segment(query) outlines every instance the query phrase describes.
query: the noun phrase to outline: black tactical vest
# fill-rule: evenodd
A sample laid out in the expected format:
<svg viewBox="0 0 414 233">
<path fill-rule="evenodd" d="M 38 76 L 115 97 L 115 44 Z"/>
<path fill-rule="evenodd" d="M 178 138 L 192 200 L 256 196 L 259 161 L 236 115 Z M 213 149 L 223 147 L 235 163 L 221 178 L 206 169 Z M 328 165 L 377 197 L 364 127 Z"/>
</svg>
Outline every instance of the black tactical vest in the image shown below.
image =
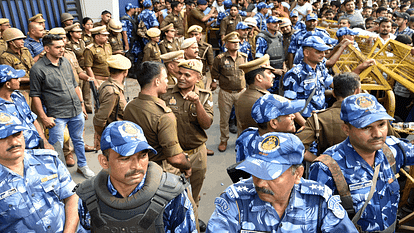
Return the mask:
<svg viewBox="0 0 414 233">
<path fill-rule="evenodd" d="M 91 217 L 91 231 L 100 233 L 125 232 L 154 232 L 159 233 L 164 232 L 163 216 L 165 205 L 181 193 L 190 185 L 185 178 L 168 173 L 163 172 L 161 167 L 153 162 L 149 162 L 145 184 L 139 191 L 130 197 L 122 198 L 115 197 L 108 191 L 107 184 L 108 175 L 107 171 L 103 170 L 96 176 L 83 182 L 76 190 L 77 194 L 86 205 Z"/>
<path fill-rule="evenodd" d="M 281 33 L 277 32 L 275 36 L 271 34 L 267 31 L 261 31 L 257 36 L 256 38 L 261 37 L 265 39 L 267 43 L 268 48 L 266 51 L 266 55 L 267 53 L 270 57 L 270 64 L 273 68 L 278 69 L 282 69 L 283 67 L 283 63 L 285 59 L 284 53 L 283 42 L 283 37 Z"/>
</svg>

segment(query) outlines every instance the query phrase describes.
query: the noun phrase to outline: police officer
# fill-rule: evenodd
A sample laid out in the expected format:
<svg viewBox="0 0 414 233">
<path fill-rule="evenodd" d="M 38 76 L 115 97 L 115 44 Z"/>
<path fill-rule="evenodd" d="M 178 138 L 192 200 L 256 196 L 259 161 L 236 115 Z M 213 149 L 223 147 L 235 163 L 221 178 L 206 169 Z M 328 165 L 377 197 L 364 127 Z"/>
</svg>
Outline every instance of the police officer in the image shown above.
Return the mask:
<svg viewBox="0 0 414 233">
<path fill-rule="evenodd" d="M 179 38 L 183 38 L 184 37 L 185 29 L 185 25 L 183 17 L 181 14 L 182 8 L 183 8 L 183 4 L 181 2 L 177 1 L 172 1 L 171 4 L 171 8 L 172 12 L 165 17 L 160 26 L 162 28 L 172 23 L 174 27 L 176 30 L 176 34 L 175 36 Z"/>
<path fill-rule="evenodd" d="M 285 59 L 283 49 L 283 38 L 282 34 L 278 31 L 279 29 L 279 24 L 281 20 L 274 16 L 270 16 L 267 20 L 267 30 L 264 30 L 259 33 L 256 38 L 256 58 L 262 57 L 265 54 L 269 54 L 270 58 L 270 65 L 275 68 L 274 73 L 277 75 L 274 81 L 273 87 L 269 91 L 273 93 L 279 93 L 279 82 L 282 76 L 286 69 L 284 66 Z"/>
<path fill-rule="evenodd" d="M 163 172 L 161 167 L 149 160 L 149 153 L 157 154 L 156 150 L 151 147 L 145 138 L 143 130 L 137 124 L 127 121 L 117 121 L 108 125 L 103 132 L 101 139 L 101 148 L 103 153 L 98 156 L 99 162 L 103 169 L 98 175 L 82 183 L 75 191 L 80 196 L 79 209 L 80 224 L 82 228 L 89 229 L 93 232 L 114 231 L 167 232 L 197 232 L 192 206 L 185 189 L 188 185 L 187 180 L 172 174 Z"/>
<path fill-rule="evenodd" d="M 303 99 L 307 101 L 307 104 L 300 114 L 296 114 L 297 123 L 302 126 L 305 124 L 305 119 L 311 116 L 312 111 L 324 109 L 326 108 L 325 99 L 325 90 L 329 90 L 329 88 L 332 84 L 333 78 L 329 73 L 324 63 L 320 62 L 324 59 L 325 54 L 324 51 L 328 50 L 330 47 L 326 45 L 320 37 L 316 36 L 311 36 L 302 41 L 304 59 L 300 63 L 286 73 L 283 80 L 284 90 L 284 97 L 291 99 Z"/>
<path fill-rule="evenodd" d="M 252 55 L 253 59 L 255 57 L 256 49 L 256 37 L 259 32 L 260 32 L 258 28 L 257 29 L 257 24 L 256 20 L 252 17 L 249 17 L 244 20 L 244 24 L 245 22 L 247 26 L 251 27 L 248 34 L 248 41 L 252 48 Z"/>
<path fill-rule="evenodd" d="M 147 32 L 147 36 L 150 38 L 150 42 L 146 44 L 145 48 L 144 49 L 144 56 L 142 61 L 144 62 L 147 61 L 152 61 L 161 62 L 161 57 L 160 59 L 161 52 L 158 45 L 160 38 L 161 31 L 157 28 L 150 28 Z"/>
<path fill-rule="evenodd" d="M 112 17 L 112 15 L 110 11 L 106 10 L 104 10 L 103 12 L 102 10 L 101 17 L 101 21 L 94 23 L 93 26 L 94 28 L 104 26 L 105 26 L 107 30 L 107 28 L 109 21 Z"/>
<path fill-rule="evenodd" d="M 189 38 L 185 39 L 181 45 L 181 48 L 184 52 L 184 56 L 186 60 L 195 59 L 197 59 L 198 55 L 198 46 L 197 39 L 194 37 Z"/>
<path fill-rule="evenodd" d="M 207 136 L 206 130 L 210 127 L 213 121 L 213 99 L 210 91 L 198 88 L 195 84 L 201 81 L 202 71 L 202 64 L 200 60 L 183 60 L 178 64 L 179 70 L 179 76 L 177 85 L 169 87 L 166 94 L 162 96 L 167 106 L 171 108 L 175 115 L 177 120 L 177 133 L 180 145 L 189 158 L 191 163 L 192 171 L 190 178 L 193 199 L 198 208 L 200 199 L 199 196 L 205 176 L 207 168 L 207 150 L 206 146 Z M 201 229 L 205 223 L 199 220 Z"/>
<path fill-rule="evenodd" d="M 170 23 L 170 24 L 162 28 L 161 29 L 163 36 L 164 39 L 159 43 L 159 47 L 161 52 L 161 54 L 163 54 L 171 52 L 180 50 L 180 44 L 178 40 L 179 39 L 175 37 L 176 31 L 174 28 L 174 24 L 172 23 Z"/>
<path fill-rule="evenodd" d="M 257 13 L 258 14 L 255 14 L 253 18 L 256 20 L 257 26 L 260 31 L 267 30 L 266 19 L 267 12 L 269 7 L 265 2 L 261 2 L 256 5 Z"/>
<path fill-rule="evenodd" d="M 109 33 L 104 26 L 100 26 L 90 30 L 92 34 L 94 41 L 91 45 L 87 46 L 84 52 L 85 65 L 85 69 L 88 75 L 94 80 L 95 79 L 100 85 L 104 81 L 106 81 L 110 75 L 106 61 L 109 56 L 112 55 L 112 49 L 107 41 Z"/>
<path fill-rule="evenodd" d="M 143 22 L 147 30 L 151 29 L 149 28 L 154 28 L 159 26 L 159 22 L 158 21 L 155 13 L 152 9 L 152 4 L 151 0 L 144 0 L 142 3 L 144 9 L 138 16 L 137 21 L 138 25 L 142 22 Z M 143 42 L 145 46 L 150 40 L 146 39 L 148 38 L 143 38 Z M 147 33 L 148 36 L 148 31 Z"/>
<path fill-rule="evenodd" d="M 247 87 L 246 91 L 241 94 L 235 105 L 236 115 L 238 130 L 238 135 L 240 135 L 245 129 L 249 127 L 254 127 L 258 124 L 253 120 L 251 112 L 253 104 L 255 103 L 257 99 L 264 95 L 269 93 L 266 89 L 272 88 L 274 76 L 273 72 L 274 68 L 270 66 L 269 55 L 265 54 L 265 56 L 255 60 L 248 62 L 244 64 L 240 65 L 240 69 L 244 70 Z"/>
<path fill-rule="evenodd" d="M 86 48 L 86 44 L 82 38 L 82 30 L 78 22 L 70 26 L 64 28 L 67 33 L 67 41 L 66 48 L 71 51 L 75 53 L 77 59 L 80 67 L 85 70 L 84 52 Z M 91 89 L 90 88 L 89 82 L 80 79 L 79 85 L 81 89 L 84 100 L 85 108 L 88 113 L 92 113 Z"/>
<path fill-rule="evenodd" d="M 5 213 L 1 217 L 0 231 L 3 232 L 67 232 L 74 232 L 77 230 L 78 220 L 77 212 L 78 204 L 78 196 L 72 191 L 76 184 L 73 181 L 68 170 L 63 163 L 59 160 L 55 151 L 51 150 L 25 150 L 25 140 L 22 131 L 28 130 L 18 119 L 9 113 L 0 112 L 0 129 L 2 133 L 0 135 L 0 174 L 2 178 L 0 185 L 0 193 L 2 193 L 2 199 L 0 203 L 1 210 Z"/>
<path fill-rule="evenodd" d="M 24 45 L 24 40 L 26 37 L 19 29 L 15 28 L 10 28 L 5 30 L 2 34 L 4 39 L 7 44 L 7 49 L 0 57 L 0 64 L 8 65 L 16 69 L 25 70 L 25 76 L 20 78 L 20 89 L 30 107 L 31 105 L 31 101 L 29 97 L 30 84 L 29 81 L 29 73 L 31 68 L 35 63 L 28 49 Z"/>
<path fill-rule="evenodd" d="M 4 40 L 3 36 L 3 32 L 10 27 L 9 19 L 5 18 L 0 18 L 0 55 L 5 51 L 7 50 L 7 44 Z"/>
<path fill-rule="evenodd" d="M 22 123 L 28 129 L 24 131 L 25 144 L 27 149 L 39 148 L 40 149 L 53 149 L 53 146 L 49 144 L 43 132 L 43 128 L 39 124 L 37 120 L 37 116 L 31 111 L 29 106 L 23 95 L 18 91 L 19 87 L 20 79 L 25 76 L 25 70 L 16 70 L 11 67 L 7 65 L 0 65 L 0 86 L 0 111 L 8 113 L 18 118 Z"/>
<path fill-rule="evenodd" d="M 400 198 L 400 187 L 395 175 L 402 167 L 414 164 L 414 145 L 406 143 L 392 136 L 387 136 L 388 127 L 387 120 L 395 120 L 388 115 L 385 109 L 374 96 L 364 93 L 346 97 L 342 102 L 341 109 L 341 118 L 344 122 L 341 127 L 347 136 L 346 140 L 325 151 L 324 159 L 311 164 L 309 178 L 324 183 L 336 193 L 347 193 L 351 198 L 343 198 L 343 204 L 346 209 L 352 210 L 355 215 L 352 219 L 353 223 L 357 225 L 365 232 L 394 232 L 397 219 L 398 202 Z M 333 175 L 345 178 L 345 183 L 332 178 Z M 334 164 L 340 172 L 331 172 Z M 325 165 L 326 161 L 331 165 Z"/>
<path fill-rule="evenodd" d="M 45 19 L 44 19 L 42 14 L 39 13 L 39 14 L 34 15 L 33 17 L 29 18 L 29 22 L 33 22 L 42 26 L 44 30 L 45 28 Z M 29 31 L 30 33 L 30 30 Z"/>
<path fill-rule="evenodd" d="M 239 22 L 236 27 L 236 32 L 238 32 L 240 36 L 241 41 L 240 43 L 240 47 L 239 51 L 247 54 L 248 56 L 248 61 L 252 61 L 253 59 L 252 49 L 251 45 L 248 40 L 248 34 L 251 29 L 245 22 Z"/>
<path fill-rule="evenodd" d="M 238 162 L 243 160 L 249 155 L 248 150 L 252 147 L 252 143 L 257 137 L 270 132 L 274 132 L 295 133 L 296 129 L 294 122 L 295 116 L 294 114 L 303 109 L 305 102 L 304 100 L 289 100 L 279 95 L 267 93 L 256 100 L 251 108 L 250 113 L 257 126 L 258 127 L 250 127 L 243 131 L 237 139 L 236 142 L 236 161 Z"/>
<path fill-rule="evenodd" d="M 236 4 L 232 4 L 230 8 L 230 14 L 226 17 L 220 22 L 220 33 L 221 41 L 224 37 L 224 36 L 236 30 L 236 27 L 238 23 L 243 21 L 242 17 L 239 13 L 238 11 L 238 7 Z"/>
<path fill-rule="evenodd" d="M 238 67 L 247 62 L 247 55 L 238 51 L 240 39 L 237 32 L 232 32 L 223 38 L 226 44 L 227 51 L 218 55 L 214 60 L 212 71 L 211 73 L 213 81 L 212 86 L 214 90 L 217 85 L 217 79 L 219 82 L 220 89 L 218 99 L 220 115 L 220 143 L 218 149 L 220 152 L 224 152 L 227 147 L 227 142 L 229 138 L 229 119 L 232 107 L 238 99 L 240 95 L 245 89 L 246 83 L 243 70 Z"/>
<path fill-rule="evenodd" d="M 125 51 L 129 51 L 129 52 L 132 56 L 131 60 L 135 61 L 135 59 L 142 50 L 141 50 L 137 33 L 137 23 L 135 19 L 134 18 L 136 11 L 137 7 L 132 4 L 133 3 L 128 3 L 125 7 L 126 12 L 124 16 L 122 16 L 120 20 L 122 24 L 122 36 L 125 47 Z"/>
<path fill-rule="evenodd" d="M 349 219 L 345 210 L 341 205 L 339 196 L 332 196 L 332 190 L 324 184 L 302 178 L 304 168 L 301 164 L 303 160 L 304 146 L 295 135 L 283 133 L 268 133 L 254 140 L 253 145 L 246 160 L 239 164 L 236 168 L 251 174 L 252 176 L 228 187 L 225 192 L 215 199 L 216 208 L 209 221 L 207 232 L 354 232 L 358 232 L 353 224 Z"/>
<path fill-rule="evenodd" d="M 121 33 L 122 31 L 122 23 L 117 20 L 113 19 L 110 19 L 108 25 L 108 30 L 110 34 L 108 36 L 108 40 L 111 46 L 113 55 L 118 54 L 124 54 L 124 47 Z"/>
<path fill-rule="evenodd" d="M 188 178 L 191 174 L 191 163 L 186 157 L 178 141 L 176 125 L 177 123 L 174 114 L 171 110 L 159 96 L 166 93 L 168 86 L 167 73 L 163 64 L 158 62 L 142 62 L 138 76 L 138 81 L 141 87 L 141 91 L 137 98 L 128 103 L 124 112 L 124 120 L 135 122 L 141 126 L 149 143 L 159 153 L 155 154 L 150 154 L 149 159 L 162 166 L 164 170 L 172 171 L 172 173 L 176 173 L 177 169 L 185 173 Z"/>
<path fill-rule="evenodd" d="M 99 95 L 99 100 L 100 106 L 97 110 L 94 116 L 93 121 L 95 132 L 95 139 L 94 146 L 99 149 L 99 145 L 101 138 L 102 133 L 105 127 L 114 121 L 119 121 L 123 119 L 124 111 L 126 104 L 126 100 L 124 94 L 124 87 L 123 83 L 128 74 L 131 64 L 130 60 L 123 55 L 117 54 L 118 55 L 113 55 L 108 58 L 107 61 L 111 75 L 110 78 L 101 85 L 98 91 Z"/>
<path fill-rule="evenodd" d="M 178 84 L 177 79 L 180 75 L 179 74 L 179 70 L 178 65 L 182 59 L 183 61 L 184 59 L 184 53 L 183 49 L 178 51 L 171 52 L 164 54 L 163 53 L 160 57 L 165 65 L 167 70 L 167 73 L 168 85 L 174 85 Z"/>
<path fill-rule="evenodd" d="M 206 75 L 208 71 L 211 71 L 214 60 L 214 54 L 213 50 L 212 45 L 202 40 L 202 29 L 201 27 L 197 25 L 192 25 L 187 31 L 189 37 L 194 37 L 197 39 L 198 49 L 198 59 L 202 60 L 203 65 L 203 69 L 202 76 L 203 74 L 202 83 L 203 83 L 205 88 L 209 89 L 211 81 L 211 77 L 209 80 Z"/>
<path fill-rule="evenodd" d="M 61 23 L 63 28 L 73 25 L 73 22 L 74 18 L 70 13 L 66 13 L 66 12 L 61 14 Z"/>
</svg>

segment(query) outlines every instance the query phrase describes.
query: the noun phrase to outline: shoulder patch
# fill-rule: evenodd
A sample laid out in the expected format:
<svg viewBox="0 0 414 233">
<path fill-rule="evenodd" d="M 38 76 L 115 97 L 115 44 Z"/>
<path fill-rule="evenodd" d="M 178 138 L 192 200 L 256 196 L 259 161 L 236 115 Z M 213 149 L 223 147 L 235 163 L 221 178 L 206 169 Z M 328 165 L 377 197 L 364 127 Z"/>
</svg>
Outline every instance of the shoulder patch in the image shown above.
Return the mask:
<svg viewBox="0 0 414 233">
<path fill-rule="evenodd" d="M 221 59 L 224 55 L 224 53 L 222 53 L 218 55 L 217 58 Z"/>
<path fill-rule="evenodd" d="M 322 197 L 326 199 L 324 200 L 328 200 L 329 196 L 332 195 L 332 190 L 323 184 L 319 183 L 315 181 L 302 179 L 300 185 L 300 192 L 304 194 L 315 195 L 321 196 Z"/>
<path fill-rule="evenodd" d="M 340 203 L 341 203 L 340 196 L 338 195 L 333 195 L 335 196 L 331 196 L 328 201 L 328 209 L 332 210 L 333 213 L 337 218 L 342 219 L 344 218 L 345 214 L 346 213 L 344 208 L 343 207 Z"/>
<path fill-rule="evenodd" d="M 164 101 L 163 100 L 159 100 L 163 102 L 164 103 L 158 102 L 160 101 L 155 102 L 155 104 L 162 108 L 165 113 L 169 113 L 173 111 L 167 106 L 166 106 Z"/>
<path fill-rule="evenodd" d="M 217 197 L 214 202 L 214 204 L 215 204 L 217 208 L 221 209 L 222 212 L 228 212 L 226 211 L 230 210 L 230 206 L 228 202 L 223 198 L 219 197 Z"/>
</svg>

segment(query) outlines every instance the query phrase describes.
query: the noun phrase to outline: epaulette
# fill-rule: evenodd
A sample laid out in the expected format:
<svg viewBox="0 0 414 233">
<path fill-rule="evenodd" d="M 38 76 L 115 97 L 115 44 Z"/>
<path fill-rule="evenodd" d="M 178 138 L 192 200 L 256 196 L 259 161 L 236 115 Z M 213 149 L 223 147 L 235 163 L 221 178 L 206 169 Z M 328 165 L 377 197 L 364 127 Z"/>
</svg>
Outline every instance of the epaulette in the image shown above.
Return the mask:
<svg viewBox="0 0 414 233">
<path fill-rule="evenodd" d="M 164 43 L 164 40 L 161 40 L 159 43 L 159 44 Z"/>
<path fill-rule="evenodd" d="M 155 102 L 155 104 L 162 108 L 165 113 L 169 113 L 173 111 L 167 106 L 166 106 L 165 102 L 161 99 L 159 101 Z M 160 102 L 161 101 L 163 102 Z"/>
<path fill-rule="evenodd" d="M 241 52 L 239 52 L 241 55 L 247 58 L 249 56 L 245 53 Z"/>
<path fill-rule="evenodd" d="M 92 43 L 88 45 L 84 48 L 87 49 L 91 49 L 93 47 L 93 43 Z"/>
<path fill-rule="evenodd" d="M 224 55 L 224 53 L 222 53 L 218 55 L 217 58 L 221 59 Z"/>
<path fill-rule="evenodd" d="M 37 159 L 42 161 L 46 163 L 53 163 L 55 159 L 58 159 L 58 154 L 56 151 L 48 149 L 26 149 L 25 152 L 27 154 L 31 154 L 32 156 L 37 158 Z"/>
<path fill-rule="evenodd" d="M 255 186 L 254 186 L 253 182 L 250 177 L 250 180 L 243 180 L 228 187 L 225 191 L 229 198 L 234 199 L 247 199 L 251 196 L 255 194 L 256 194 Z"/>
<path fill-rule="evenodd" d="M 327 202 L 329 198 L 332 194 L 332 190 L 323 184 L 319 183 L 315 181 L 302 179 L 300 184 L 299 185 L 300 193 L 305 194 L 312 195 L 316 195 L 324 197 L 324 198 Z"/>
</svg>

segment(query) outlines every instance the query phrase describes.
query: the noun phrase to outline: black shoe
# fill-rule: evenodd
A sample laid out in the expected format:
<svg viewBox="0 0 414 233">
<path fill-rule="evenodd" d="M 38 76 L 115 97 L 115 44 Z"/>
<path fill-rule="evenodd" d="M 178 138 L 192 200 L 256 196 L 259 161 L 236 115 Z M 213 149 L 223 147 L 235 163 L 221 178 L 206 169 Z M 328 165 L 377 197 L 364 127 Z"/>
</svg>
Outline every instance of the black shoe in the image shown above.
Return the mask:
<svg viewBox="0 0 414 233">
<path fill-rule="evenodd" d="M 233 121 L 234 122 L 230 122 L 229 125 L 229 129 L 230 133 L 235 134 L 237 134 L 237 126 L 235 122 Z"/>
<path fill-rule="evenodd" d="M 201 232 L 205 232 L 207 227 L 207 225 L 200 219 L 198 219 L 199 223 L 200 230 Z"/>
</svg>

